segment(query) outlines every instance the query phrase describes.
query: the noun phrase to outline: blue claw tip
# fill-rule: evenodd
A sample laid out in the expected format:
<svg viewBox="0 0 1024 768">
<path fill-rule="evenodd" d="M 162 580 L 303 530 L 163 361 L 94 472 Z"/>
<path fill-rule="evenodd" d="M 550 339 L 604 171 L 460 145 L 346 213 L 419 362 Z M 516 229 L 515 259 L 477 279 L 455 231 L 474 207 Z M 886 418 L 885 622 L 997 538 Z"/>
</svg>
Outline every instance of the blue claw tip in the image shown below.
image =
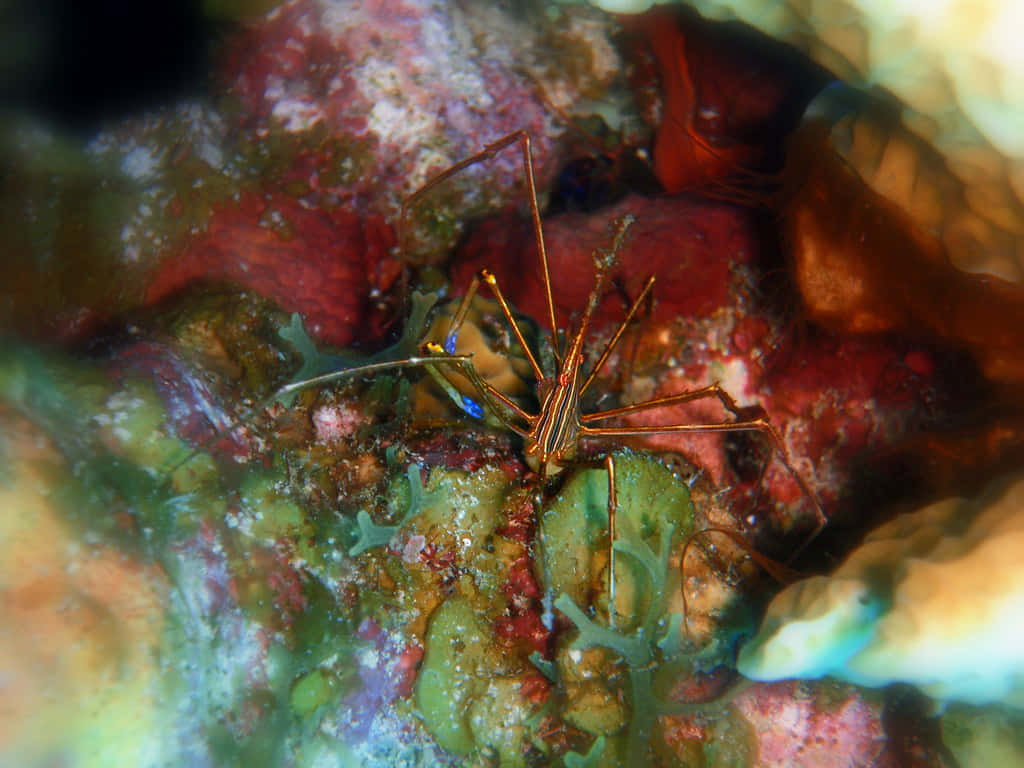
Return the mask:
<svg viewBox="0 0 1024 768">
<path fill-rule="evenodd" d="M 457 332 L 452 332 L 445 339 L 443 346 L 444 349 L 447 354 L 454 355 L 456 350 Z"/>
<path fill-rule="evenodd" d="M 467 413 L 475 418 L 482 418 L 484 414 L 483 408 L 478 403 L 468 396 L 462 395 L 462 406 L 466 413 Z"/>
</svg>

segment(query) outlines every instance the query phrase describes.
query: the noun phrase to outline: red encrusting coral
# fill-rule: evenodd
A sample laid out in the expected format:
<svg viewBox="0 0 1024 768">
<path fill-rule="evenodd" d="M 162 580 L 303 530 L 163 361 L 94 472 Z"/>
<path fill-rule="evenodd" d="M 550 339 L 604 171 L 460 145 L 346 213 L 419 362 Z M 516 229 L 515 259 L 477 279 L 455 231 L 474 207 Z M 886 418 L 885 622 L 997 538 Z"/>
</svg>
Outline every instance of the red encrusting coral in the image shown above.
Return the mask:
<svg viewBox="0 0 1024 768">
<path fill-rule="evenodd" d="M 400 263 L 388 252 L 395 243 L 393 230 L 379 217 L 361 217 L 347 209 L 311 210 L 289 196 L 244 193 L 238 202 L 216 209 L 205 231 L 193 237 L 178 252 L 168 255 L 146 289 L 146 303 L 155 303 L 198 282 L 230 282 L 274 300 L 286 310 L 300 313 L 311 336 L 331 346 L 345 346 L 357 341 L 371 343 L 380 339 L 392 318 L 376 310 L 370 294 L 387 292 L 401 272 Z"/>
<path fill-rule="evenodd" d="M 755 685 L 737 697 L 735 707 L 749 725 L 749 731 L 755 740 L 755 763 L 765 768 L 812 765 L 822 768 L 847 768 L 851 766 L 884 765 L 886 736 L 882 721 L 882 712 L 877 700 L 869 700 L 854 689 L 829 689 L 824 686 L 816 688 L 797 681 Z"/>
<path fill-rule="evenodd" d="M 630 300 L 639 294 L 649 275 L 658 277 L 652 313 L 643 317 L 658 324 L 679 317 L 705 317 L 728 301 L 732 267 L 753 261 L 759 250 L 758 237 L 750 211 L 735 205 L 693 198 L 651 199 L 634 195 L 594 214 L 566 213 L 550 218 L 543 224 L 556 310 L 561 324 L 581 312 L 594 285 L 595 267 L 592 253 L 610 247 L 614 221 L 627 213 L 635 217 L 607 291 L 592 324 L 597 331 L 623 318 Z M 507 215 L 483 221 L 460 250 L 452 267 L 452 284 L 462 291 L 476 272 L 485 267 L 495 274 L 505 295 L 516 309 L 538 319 L 548 317 L 541 267 L 531 226 L 517 217 Z"/>
<path fill-rule="evenodd" d="M 553 175 L 554 132 L 547 109 L 536 97 L 537 82 L 518 69 L 523 48 L 541 44 L 517 38 L 513 47 L 503 37 L 516 20 L 468 6 L 446 6 L 413 0 L 366 3 L 321 4 L 312 0 L 292 0 L 242 31 L 229 43 L 220 63 L 219 78 L 240 107 L 228 118 L 246 133 L 264 137 L 302 138 L 314 156 L 319 145 L 344 147 L 347 154 L 324 166 L 310 165 L 307 176 L 297 175 L 297 183 L 319 187 L 358 212 L 394 216 L 404 198 L 428 177 L 503 135 L 522 128 L 532 135 L 539 179 Z M 463 189 L 469 205 L 490 207 L 516 187 L 521 178 L 521 166 L 511 153 L 460 177 L 449 189 Z M 558 82 L 558 90 L 573 92 L 592 80 L 600 62 L 579 69 L 575 75 L 583 84 Z M 518 26 L 513 28 L 527 37 L 540 31 Z M 486 199 L 476 193 L 482 181 Z"/>
<path fill-rule="evenodd" d="M 536 611 L 528 611 L 507 617 L 502 617 L 495 621 L 494 632 L 496 636 L 524 644 L 531 650 L 547 656 L 552 634 L 550 630 L 544 626 L 540 616 Z"/>
<path fill-rule="evenodd" d="M 444 432 L 438 432 L 414 437 L 406 443 L 406 447 L 419 464 L 430 469 L 438 466 L 470 472 L 475 472 L 485 465 L 500 462 L 500 467 L 508 479 L 521 478 L 526 469 L 522 461 L 508 452 L 510 447 L 507 436 L 479 435 Z"/>
<path fill-rule="evenodd" d="M 506 580 L 501 588 L 508 600 L 507 615 L 498 618 L 494 624 L 495 635 L 521 645 L 546 657 L 551 653 L 552 630 L 546 626 L 541 616 L 542 609 L 541 600 L 543 592 L 537 581 L 531 543 L 534 535 L 535 519 L 533 514 L 535 507 L 532 501 L 525 499 L 521 503 L 506 511 L 509 522 L 497 532 L 508 539 L 527 545 L 527 552 L 512 562 L 508 567 Z"/>
<path fill-rule="evenodd" d="M 292 563 L 292 557 L 286 550 L 292 546 L 288 540 L 281 540 L 275 548 L 272 563 L 266 573 L 266 579 L 272 595 L 277 618 L 285 630 L 291 630 L 298 616 L 306 610 L 308 602 L 303 590 L 303 573 Z"/>
<path fill-rule="evenodd" d="M 322 11 L 309 3 L 285 3 L 267 19 L 245 30 L 231 40 L 222 56 L 221 76 L 227 82 L 230 92 L 242 103 L 241 118 L 250 129 L 266 129 L 270 118 L 287 119 L 282 106 L 286 101 L 296 106 L 303 99 L 307 100 L 307 115 L 330 113 L 332 129 L 363 131 L 366 126 L 366 116 L 374 104 L 360 96 L 358 87 L 351 75 L 340 63 L 352 60 L 348 39 L 335 40 L 321 19 Z M 397 18 L 411 18 L 408 8 L 406 14 Z"/>
</svg>

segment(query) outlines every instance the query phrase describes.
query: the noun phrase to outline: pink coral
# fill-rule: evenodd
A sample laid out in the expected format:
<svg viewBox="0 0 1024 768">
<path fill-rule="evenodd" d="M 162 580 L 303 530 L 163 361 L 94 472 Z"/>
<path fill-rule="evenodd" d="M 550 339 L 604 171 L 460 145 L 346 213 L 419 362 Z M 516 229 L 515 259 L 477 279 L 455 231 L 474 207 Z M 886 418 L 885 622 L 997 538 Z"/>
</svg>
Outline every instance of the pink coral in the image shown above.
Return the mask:
<svg viewBox="0 0 1024 768">
<path fill-rule="evenodd" d="M 326 444 L 341 442 L 352 435 L 355 431 L 364 421 L 360 412 L 354 408 L 342 403 L 317 407 L 312 414 L 312 421 L 316 436 L 316 442 Z"/>
<path fill-rule="evenodd" d="M 885 734 L 880 707 L 867 701 L 852 688 L 834 692 L 829 685 L 785 682 L 768 685 L 757 685 L 740 695 L 734 705 L 752 727 L 756 743 L 755 765 L 759 768 L 852 768 L 877 764 L 885 746 Z"/>
</svg>

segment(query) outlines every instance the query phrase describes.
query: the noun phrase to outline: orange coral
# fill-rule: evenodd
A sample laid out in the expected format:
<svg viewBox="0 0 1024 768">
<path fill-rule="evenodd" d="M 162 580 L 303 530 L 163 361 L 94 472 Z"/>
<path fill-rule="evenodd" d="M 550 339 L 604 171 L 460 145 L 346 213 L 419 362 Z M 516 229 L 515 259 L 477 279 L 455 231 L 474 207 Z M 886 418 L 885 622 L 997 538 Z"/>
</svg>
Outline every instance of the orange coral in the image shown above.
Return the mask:
<svg viewBox="0 0 1024 768">
<path fill-rule="evenodd" d="M 933 340 L 970 353 L 987 379 L 1004 387 L 1024 384 L 1024 288 L 994 277 L 963 272 L 952 265 L 941 242 L 915 224 L 907 214 L 867 186 L 831 148 L 825 127 L 809 124 L 795 135 L 785 174 L 784 229 L 798 286 L 810 319 L 834 331 L 851 333 L 894 332 Z"/>
</svg>

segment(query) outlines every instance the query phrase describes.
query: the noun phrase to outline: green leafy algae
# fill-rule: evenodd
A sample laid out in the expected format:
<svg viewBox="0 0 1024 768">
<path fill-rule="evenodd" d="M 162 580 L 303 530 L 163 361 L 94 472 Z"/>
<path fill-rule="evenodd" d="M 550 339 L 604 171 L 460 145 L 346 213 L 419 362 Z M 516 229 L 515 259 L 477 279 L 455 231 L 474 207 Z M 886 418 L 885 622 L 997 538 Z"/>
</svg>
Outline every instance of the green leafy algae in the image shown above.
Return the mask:
<svg viewBox="0 0 1024 768">
<path fill-rule="evenodd" d="M 358 538 L 355 544 L 349 548 L 349 555 L 355 557 L 370 549 L 388 544 L 408 520 L 417 515 L 429 504 L 434 502 L 437 493 L 427 494 L 424 489 L 421 476 L 421 466 L 412 463 L 407 470 L 409 493 L 409 502 L 407 511 L 398 524 L 381 526 L 374 523 L 365 510 L 359 510 L 356 519 Z"/>
<path fill-rule="evenodd" d="M 681 544 L 692 528 L 692 507 L 688 486 L 657 461 L 641 455 L 622 454 L 615 457 L 618 505 L 616 553 L 615 612 L 619 626 L 635 626 L 646 616 L 648 621 L 661 618 L 662 598 L 679 585 L 664 570 L 657 553 Z M 576 473 L 544 511 L 540 520 L 540 580 L 550 598 L 565 592 L 577 604 L 582 603 L 598 583 L 604 583 L 601 593 L 602 607 L 607 611 L 610 594 L 608 587 L 608 488 L 607 473 L 603 467 L 589 469 Z M 652 591 L 652 583 L 660 588 Z"/>
<path fill-rule="evenodd" d="M 400 361 L 417 354 L 426 329 L 428 316 L 438 299 L 438 294 L 414 291 L 411 298 L 410 313 L 400 338 L 396 343 L 372 355 L 362 356 L 353 353 L 333 354 L 320 350 L 307 332 L 299 314 L 293 312 L 288 326 L 279 329 L 279 336 L 293 346 L 301 359 L 300 369 L 287 382 L 294 389 L 286 389 L 272 398 L 287 406 L 292 405 L 297 388 L 309 380 L 335 377 L 340 379 L 348 375 L 358 375 L 361 366 Z"/>
<path fill-rule="evenodd" d="M 617 485 L 616 536 L 609 553 L 608 476 L 604 468 L 578 472 L 544 513 L 541 521 L 542 575 L 547 594 L 558 593 L 553 605 L 571 620 L 579 631 L 568 647 L 577 651 L 608 649 L 625 664 L 629 686 L 629 729 L 624 743 L 617 735 L 608 760 L 646 765 L 653 723 L 659 714 L 669 711 L 654 695 L 654 676 L 659 668 L 680 654 L 678 638 L 680 615 L 668 611 L 670 596 L 679 590 L 678 570 L 669 566 L 672 555 L 677 555 L 692 525 L 693 512 L 688 486 L 662 465 L 644 456 L 624 455 L 615 457 Z M 558 655 L 562 679 L 579 681 L 569 685 L 569 716 L 577 726 L 603 737 L 615 721 L 616 699 L 570 670 L 572 655 Z M 601 624 L 578 606 L 587 596 L 605 619 Z M 593 748 L 586 759 L 590 763 L 598 758 Z M 572 705 L 574 694 L 587 706 Z M 580 755 L 571 755 L 574 762 L 585 759 Z"/>
<path fill-rule="evenodd" d="M 292 687 L 290 697 L 291 710 L 301 717 L 308 717 L 331 700 L 336 684 L 331 675 L 324 670 L 318 668 L 304 675 L 297 680 Z"/>
</svg>

